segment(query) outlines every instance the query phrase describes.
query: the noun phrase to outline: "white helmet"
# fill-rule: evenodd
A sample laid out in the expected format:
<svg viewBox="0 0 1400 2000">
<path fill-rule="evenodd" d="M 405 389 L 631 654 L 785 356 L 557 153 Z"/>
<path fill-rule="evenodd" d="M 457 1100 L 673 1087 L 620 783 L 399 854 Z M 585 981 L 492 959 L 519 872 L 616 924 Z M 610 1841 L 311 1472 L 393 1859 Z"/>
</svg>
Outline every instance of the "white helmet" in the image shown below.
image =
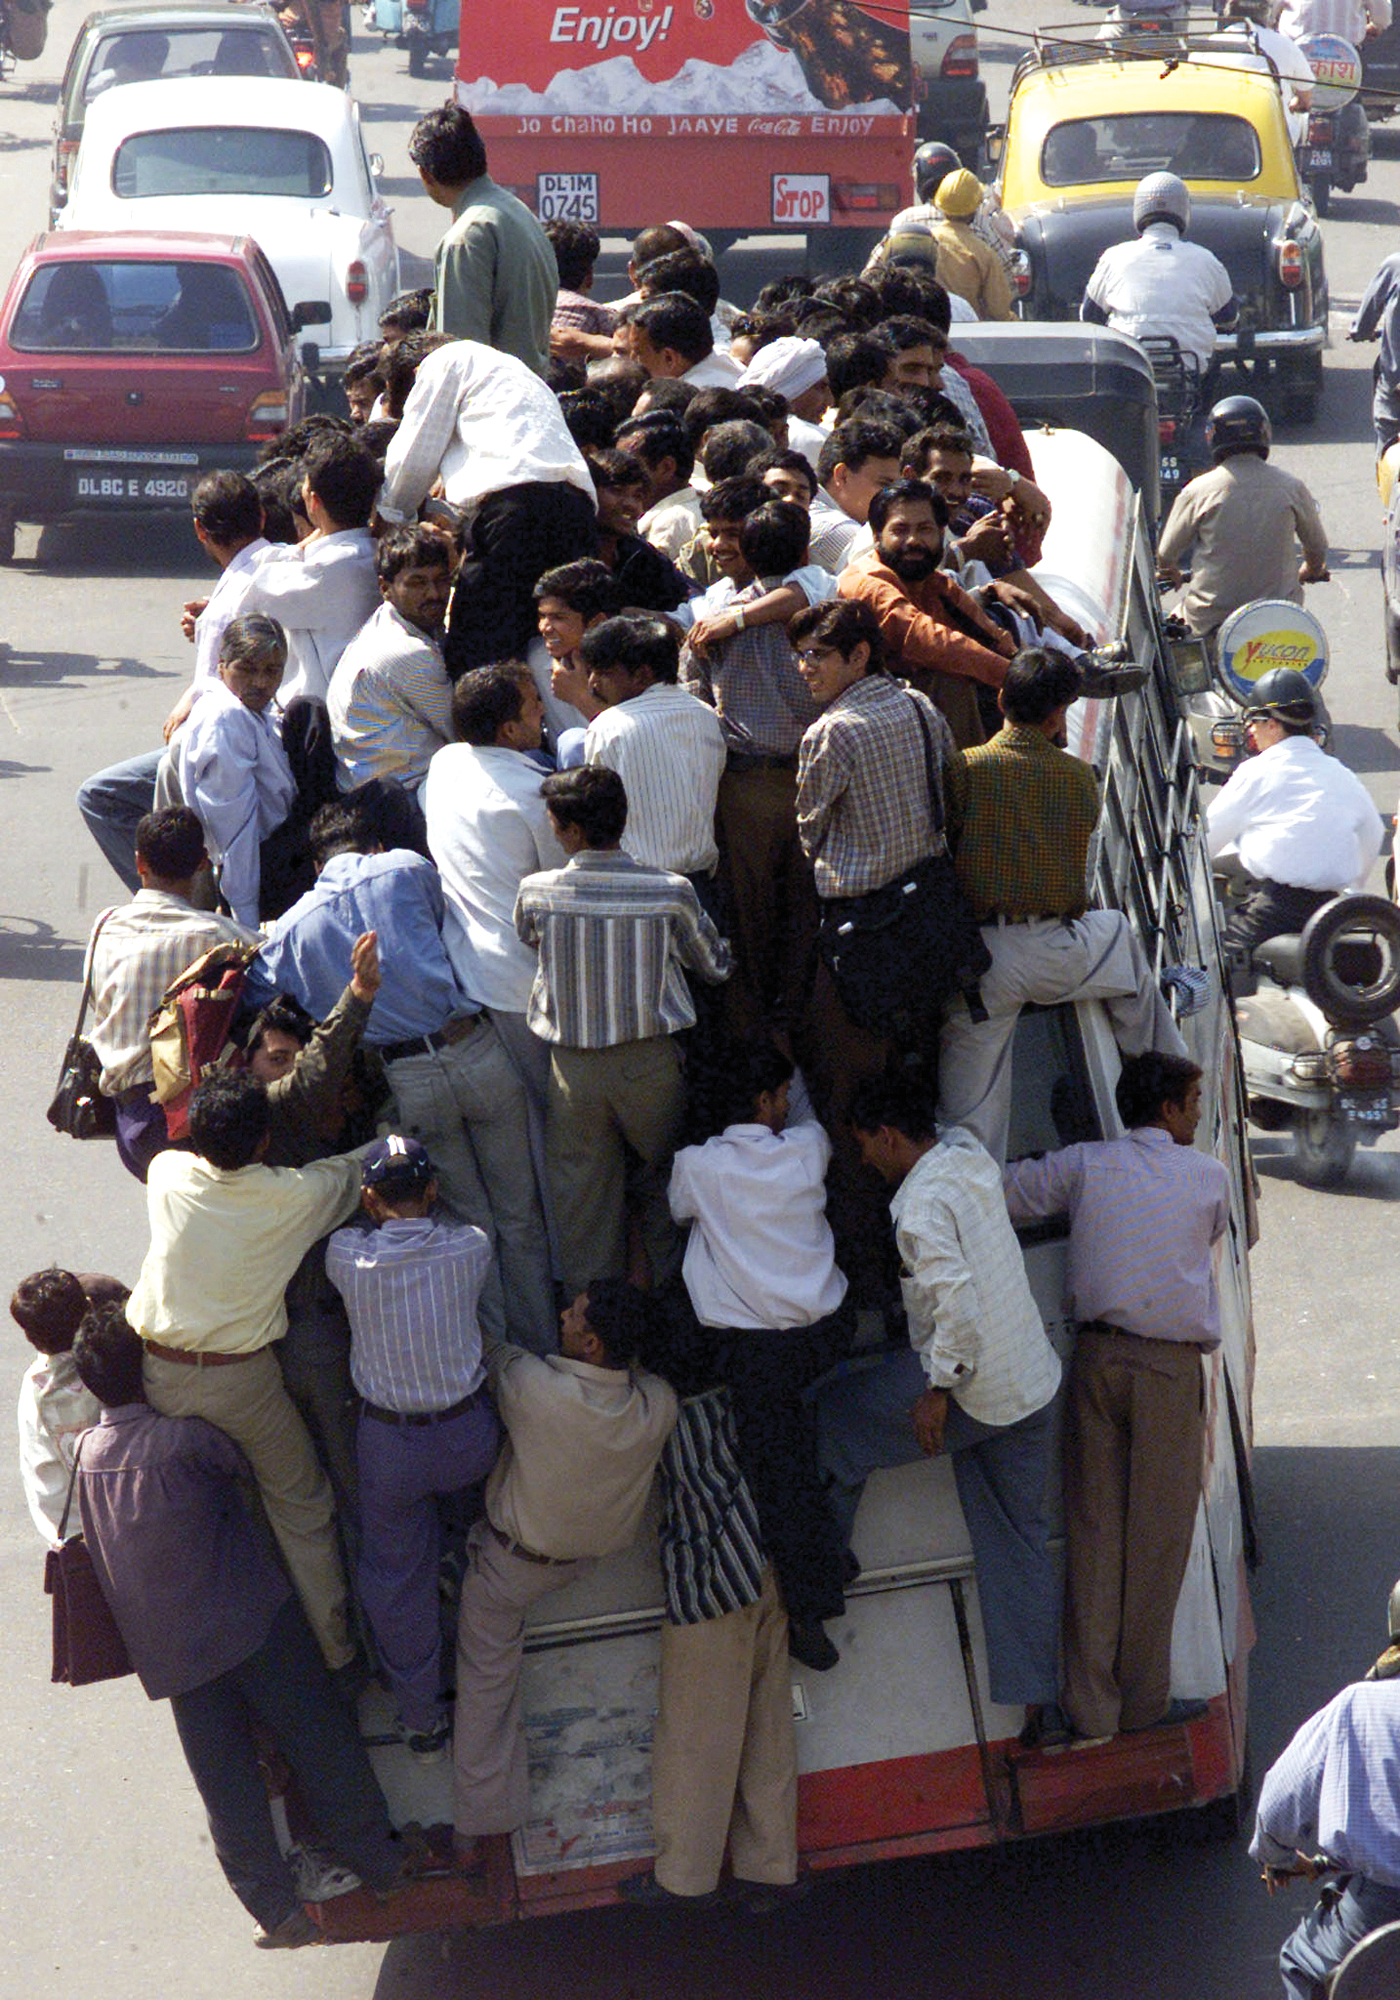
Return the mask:
<svg viewBox="0 0 1400 2000">
<path fill-rule="evenodd" d="M 1191 201 L 1189 191 L 1183 180 L 1173 173 L 1160 171 L 1148 175 L 1139 182 L 1134 195 L 1133 210 L 1133 225 L 1140 234 L 1151 222 L 1166 221 L 1175 225 L 1180 235 L 1184 236 L 1189 228 L 1191 213 Z"/>
</svg>

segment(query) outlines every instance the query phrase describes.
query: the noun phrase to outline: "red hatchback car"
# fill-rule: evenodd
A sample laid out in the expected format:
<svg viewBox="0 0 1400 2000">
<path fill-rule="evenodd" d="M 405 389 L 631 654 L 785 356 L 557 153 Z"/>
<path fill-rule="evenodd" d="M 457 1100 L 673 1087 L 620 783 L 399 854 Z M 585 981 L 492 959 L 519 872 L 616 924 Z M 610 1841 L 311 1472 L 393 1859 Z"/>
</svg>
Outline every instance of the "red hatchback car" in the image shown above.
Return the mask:
<svg viewBox="0 0 1400 2000">
<path fill-rule="evenodd" d="M 259 447 L 303 414 L 307 386 L 294 338 L 303 326 L 329 318 L 329 305 L 302 304 L 289 313 L 269 263 L 250 238 L 173 233 L 117 234 L 74 232 L 39 235 L 26 250 L 0 307 L 0 561 L 12 560 L 16 520 L 48 522 L 86 513 L 187 510 L 194 485 L 207 470 L 249 468 Z"/>
</svg>

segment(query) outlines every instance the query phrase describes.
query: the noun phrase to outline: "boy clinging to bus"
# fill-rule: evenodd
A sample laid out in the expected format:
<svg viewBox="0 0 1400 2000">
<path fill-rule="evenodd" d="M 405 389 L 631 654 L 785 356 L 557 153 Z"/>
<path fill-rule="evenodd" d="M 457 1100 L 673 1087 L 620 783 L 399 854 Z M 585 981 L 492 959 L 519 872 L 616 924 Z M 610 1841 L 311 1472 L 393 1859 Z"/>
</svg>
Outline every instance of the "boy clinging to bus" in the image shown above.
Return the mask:
<svg viewBox="0 0 1400 2000">
<path fill-rule="evenodd" d="M 362 1541 L 357 1576 L 360 1598 L 400 1711 L 407 1746 L 422 1761 L 436 1761 L 444 1754 L 451 1728 L 442 1696 L 443 1683 L 438 1605 L 440 1535 L 436 1501 L 484 1481 L 496 1457 L 500 1431 L 486 1382 L 476 1305 L 492 1258 L 487 1236 L 471 1225 L 433 1216 L 439 1185 L 428 1153 L 416 1139 L 393 1136 L 377 1141 L 362 1159 L 363 1204 L 371 1227 L 346 1226 L 330 1237 L 326 1273 L 344 1297 L 352 1335 L 350 1373 L 362 1400 L 357 1440 Z"/>
<path fill-rule="evenodd" d="M 76 1439 L 100 1417 L 100 1405 L 80 1381 L 72 1355 L 74 1339 L 90 1305 L 125 1302 L 129 1289 L 113 1278 L 50 1267 L 23 1278 L 9 1301 L 11 1314 L 36 1352 L 22 1380 L 18 1408 L 21 1475 L 32 1520 L 45 1541 L 57 1543 L 71 1475 Z"/>
<path fill-rule="evenodd" d="M 849 1350 L 855 1320 L 825 1212 L 825 1178 L 832 1144 L 802 1095 L 797 1118 L 789 1118 L 795 1066 L 775 1045 L 758 1041 L 737 1052 L 732 1121 L 706 1144 L 684 1148 L 676 1156 L 669 1189 L 672 1217 L 692 1224 L 682 1274 L 712 1375 L 730 1386 L 739 1458 L 789 1614 L 791 1654 L 816 1671 L 833 1666 L 839 1655 L 821 1625 L 844 1608 L 842 1541 L 823 1494 L 802 1391 Z"/>
</svg>

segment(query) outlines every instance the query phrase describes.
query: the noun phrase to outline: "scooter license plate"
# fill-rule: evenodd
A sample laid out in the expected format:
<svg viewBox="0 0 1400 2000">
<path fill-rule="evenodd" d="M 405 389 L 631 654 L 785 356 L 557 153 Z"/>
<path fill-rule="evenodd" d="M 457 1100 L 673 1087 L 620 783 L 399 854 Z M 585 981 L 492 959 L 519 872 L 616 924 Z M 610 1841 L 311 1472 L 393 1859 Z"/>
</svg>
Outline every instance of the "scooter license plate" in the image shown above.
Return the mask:
<svg viewBox="0 0 1400 2000">
<path fill-rule="evenodd" d="M 1333 163 L 1332 152 L 1330 148 L 1316 148 L 1309 151 L 1307 162 L 1309 172 L 1331 168 Z"/>
<path fill-rule="evenodd" d="M 1338 1092 L 1335 1101 L 1337 1111 L 1354 1122 L 1389 1127 L 1397 1123 L 1388 1094 L 1349 1093 Z"/>
<path fill-rule="evenodd" d="M 1159 479 L 1164 483 L 1183 484 L 1181 464 L 1177 456 L 1172 453 L 1162 453 L 1159 458 Z"/>
</svg>

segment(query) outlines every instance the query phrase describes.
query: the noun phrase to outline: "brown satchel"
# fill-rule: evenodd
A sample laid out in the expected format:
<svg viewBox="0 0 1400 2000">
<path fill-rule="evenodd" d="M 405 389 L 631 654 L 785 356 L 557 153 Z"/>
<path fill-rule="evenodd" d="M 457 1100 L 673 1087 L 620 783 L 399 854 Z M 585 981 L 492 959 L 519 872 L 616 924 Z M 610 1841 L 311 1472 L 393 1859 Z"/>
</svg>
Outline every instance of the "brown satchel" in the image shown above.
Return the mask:
<svg viewBox="0 0 1400 2000">
<path fill-rule="evenodd" d="M 67 1530 L 83 1441 L 79 1438 L 59 1532 L 59 1546 L 46 1554 L 45 1589 L 53 1603 L 53 1682 L 81 1686 L 129 1674 L 135 1671 L 81 1533 L 68 1537 Z"/>
</svg>

